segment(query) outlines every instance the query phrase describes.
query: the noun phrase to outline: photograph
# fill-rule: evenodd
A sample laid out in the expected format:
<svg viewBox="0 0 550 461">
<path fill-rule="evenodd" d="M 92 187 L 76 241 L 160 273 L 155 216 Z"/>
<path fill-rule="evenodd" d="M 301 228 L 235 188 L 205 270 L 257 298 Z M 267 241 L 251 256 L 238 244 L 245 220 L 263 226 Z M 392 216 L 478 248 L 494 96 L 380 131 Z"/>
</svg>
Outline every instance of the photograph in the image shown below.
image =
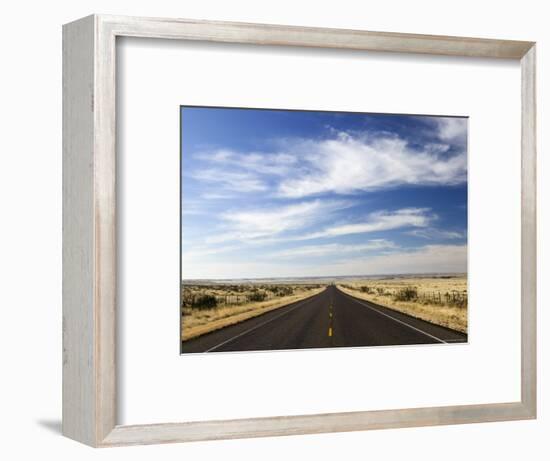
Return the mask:
<svg viewBox="0 0 550 461">
<path fill-rule="evenodd" d="M 458 116 L 194 106 L 180 106 L 180 353 L 263 351 L 357 347 L 468 344 L 468 116 Z"/>
</svg>

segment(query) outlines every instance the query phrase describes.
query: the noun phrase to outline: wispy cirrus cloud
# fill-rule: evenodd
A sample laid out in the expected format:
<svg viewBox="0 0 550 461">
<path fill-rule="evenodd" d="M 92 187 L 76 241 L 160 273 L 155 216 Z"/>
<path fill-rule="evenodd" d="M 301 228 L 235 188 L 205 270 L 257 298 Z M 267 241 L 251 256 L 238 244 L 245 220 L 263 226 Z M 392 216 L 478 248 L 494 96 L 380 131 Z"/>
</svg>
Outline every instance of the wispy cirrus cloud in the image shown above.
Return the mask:
<svg viewBox="0 0 550 461">
<path fill-rule="evenodd" d="M 240 152 L 228 149 L 217 149 L 212 151 L 205 151 L 194 154 L 194 158 L 222 167 L 234 167 L 261 175 L 271 175 L 280 176 L 289 174 L 300 160 L 294 155 L 282 152 L 269 153 L 259 152 Z"/>
<path fill-rule="evenodd" d="M 343 254 L 355 254 L 379 250 L 395 249 L 397 246 L 394 242 L 383 239 L 374 239 L 362 244 L 342 244 L 336 243 L 317 245 L 311 245 L 292 248 L 270 254 L 274 257 L 286 259 L 310 257 L 335 256 L 339 256 Z"/>
<path fill-rule="evenodd" d="M 210 168 L 206 169 L 200 169 L 191 173 L 190 176 L 195 179 L 200 181 L 209 183 L 213 185 L 219 190 L 228 190 L 233 192 L 250 193 L 264 192 L 268 189 L 268 185 L 258 176 L 249 172 L 243 171 L 229 171 L 217 168 Z"/>
<path fill-rule="evenodd" d="M 253 240 L 263 240 L 280 236 L 285 233 L 298 231 L 312 225 L 326 220 L 331 213 L 352 206 L 350 201 L 328 201 L 314 200 L 276 207 L 248 210 L 229 211 L 221 214 L 221 218 L 224 223 L 219 234 L 207 238 L 207 243 L 217 243 L 232 240 L 240 240 L 246 242 Z"/>
<path fill-rule="evenodd" d="M 311 239 L 342 236 L 344 235 L 370 233 L 374 232 L 413 227 L 421 228 L 427 226 L 437 218 L 428 208 L 407 208 L 399 210 L 391 211 L 384 210 L 371 213 L 365 221 L 354 223 L 328 227 L 320 231 L 304 235 L 299 239 Z"/>
<path fill-rule="evenodd" d="M 251 244 L 258 243 L 274 243 L 320 239 L 327 239 L 357 234 L 364 234 L 399 229 L 420 228 L 425 227 L 438 218 L 428 208 L 408 208 L 391 211 L 381 210 L 369 214 L 366 219 L 360 222 L 322 227 L 322 231 L 304 232 L 303 230 L 331 218 L 331 213 L 339 211 L 353 206 L 353 202 L 345 201 L 322 202 L 320 199 L 268 210 L 251 210 L 244 212 L 228 212 L 222 215 L 225 224 L 219 233 L 206 239 L 206 243 L 213 244 L 236 240 Z"/>
<path fill-rule="evenodd" d="M 406 232 L 406 234 L 412 236 L 430 240 L 435 239 L 452 240 L 457 239 L 461 239 L 466 237 L 466 232 L 464 231 L 462 232 L 449 230 L 445 230 L 434 228 L 426 228 L 424 229 L 414 229 Z"/>
</svg>

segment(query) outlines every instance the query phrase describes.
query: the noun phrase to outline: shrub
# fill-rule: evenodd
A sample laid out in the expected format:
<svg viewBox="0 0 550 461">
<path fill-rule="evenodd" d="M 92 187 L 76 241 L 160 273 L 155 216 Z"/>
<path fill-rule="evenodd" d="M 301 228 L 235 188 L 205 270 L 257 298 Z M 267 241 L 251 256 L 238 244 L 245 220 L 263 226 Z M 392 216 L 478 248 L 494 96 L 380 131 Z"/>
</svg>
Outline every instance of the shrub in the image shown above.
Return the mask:
<svg viewBox="0 0 550 461">
<path fill-rule="evenodd" d="M 255 291 L 257 292 L 254 292 L 248 296 L 248 300 L 252 302 L 257 302 L 264 301 L 267 297 L 267 293 L 265 292 Z"/>
<path fill-rule="evenodd" d="M 182 295 L 181 299 L 182 307 L 191 306 L 193 305 L 194 294 L 190 291 L 192 290 L 185 289 L 183 290 L 182 291 Z"/>
<path fill-rule="evenodd" d="M 467 296 L 465 292 L 461 293 L 453 290 L 451 293 L 446 292 L 444 296 L 447 305 L 459 307 L 463 308 L 467 307 Z"/>
<path fill-rule="evenodd" d="M 402 301 L 407 301 L 416 300 L 418 297 L 418 293 L 416 288 L 414 287 L 405 287 L 397 292 L 394 296 L 395 300 Z"/>
<path fill-rule="evenodd" d="M 217 303 L 217 298 L 213 295 L 208 294 L 204 294 L 198 296 L 194 298 L 192 306 L 193 308 L 202 309 L 209 309 L 217 307 L 218 301 Z"/>
<path fill-rule="evenodd" d="M 282 285 L 284 286 L 271 286 L 266 288 L 267 290 L 272 292 L 275 295 L 281 297 L 291 295 L 293 294 L 294 290 L 291 286 L 286 286 Z"/>
<path fill-rule="evenodd" d="M 294 293 L 294 289 L 292 287 L 288 286 L 280 286 L 282 287 L 278 287 L 277 295 L 280 296 L 288 296 L 293 294 Z"/>
</svg>

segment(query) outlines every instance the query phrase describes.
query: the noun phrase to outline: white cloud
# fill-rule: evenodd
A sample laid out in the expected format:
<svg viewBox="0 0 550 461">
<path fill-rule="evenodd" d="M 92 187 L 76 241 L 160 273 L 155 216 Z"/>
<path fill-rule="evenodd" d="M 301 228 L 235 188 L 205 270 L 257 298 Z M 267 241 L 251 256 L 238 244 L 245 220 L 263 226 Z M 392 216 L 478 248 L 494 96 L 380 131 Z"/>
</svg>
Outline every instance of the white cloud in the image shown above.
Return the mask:
<svg viewBox="0 0 550 461">
<path fill-rule="evenodd" d="M 432 221 L 436 219 L 435 215 L 431 214 L 427 208 L 406 208 L 394 211 L 390 211 L 384 210 L 371 213 L 366 221 L 357 223 L 329 227 L 323 230 L 300 237 L 300 240 L 329 237 L 335 237 L 344 235 L 368 233 L 410 227 L 427 227 Z"/>
<path fill-rule="evenodd" d="M 215 192 L 208 192 L 202 193 L 200 194 L 200 198 L 207 200 L 223 200 L 234 199 L 239 196 L 235 193 L 225 192 L 217 192 L 213 191 Z"/>
<path fill-rule="evenodd" d="M 281 258 L 285 259 L 289 258 L 308 257 L 319 257 L 331 255 L 337 255 L 362 252 L 396 248 L 395 243 L 384 239 L 375 239 L 363 244 L 340 244 L 336 243 L 320 245 L 311 245 L 293 248 L 271 253 L 269 257 L 276 258 Z"/>
<path fill-rule="evenodd" d="M 213 151 L 201 152 L 194 155 L 195 158 L 221 166 L 229 166 L 264 175 L 274 175 L 279 176 L 288 174 L 299 160 L 295 155 L 284 153 L 268 153 L 256 152 L 242 153 L 226 149 L 219 149 Z"/>
<path fill-rule="evenodd" d="M 460 144 L 465 144 L 467 137 L 467 130 L 468 122 L 467 118 L 453 117 L 439 117 L 435 118 L 439 131 L 438 135 L 441 140 L 446 141 L 457 142 Z"/>
<path fill-rule="evenodd" d="M 217 243 L 232 240 L 240 240 L 246 242 L 257 239 L 268 239 L 282 234 L 286 232 L 300 230 L 314 223 L 325 220 L 331 212 L 349 207 L 351 202 L 341 201 L 327 201 L 316 200 L 283 206 L 282 207 L 240 211 L 230 211 L 222 214 L 221 218 L 226 222 L 221 234 L 207 238 L 207 243 Z"/>
<path fill-rule="evenodd" d="M 228 190 L 233 192 L 248 193 L 265 192 L 268 188 L 267 184 L 254 174 L 242 171 L 228 171 L 223 169 L 211 168 L 209 169 L 204 169 L 193 172 L 190 176 L 198 180 L 212 183 L 216 188 Z M 212 192 L 219 194 L 217 190 Z"/>
<path fill-rule="evenodd" d="M 278 194 L 283 197 L 296 198 L 328 193 L 351 194 L 361 191 L 368 191 L 405 185 L 454 185 L 466 181 L 466 156 L 465 152 L 449 156 L 441 155 L 451 147 L 432 144 L 422 151 L 413 150 L 407 141 L 396 136 L 374 137 L 367 134 L 360 136 L 341 133 L 335 139 L 316 141 L 304 141 L 300 146 L 296 146 L 303 154 L 301 158 L 308 170 L 282 181 L 278 188 Z M 456 127 L 445 125 L 445 136 L 455 135 Z"/>
<path fill-rule="evenodd" d="M 414 229 L 405 233 L 405 234 L 417 237 L 427 239 L 444 239 L 448 240 L 465 238 L 466 234 L 463 232 L 444 230 L 433 228 L 428 228 L 424 229 Z"/>
</svg>

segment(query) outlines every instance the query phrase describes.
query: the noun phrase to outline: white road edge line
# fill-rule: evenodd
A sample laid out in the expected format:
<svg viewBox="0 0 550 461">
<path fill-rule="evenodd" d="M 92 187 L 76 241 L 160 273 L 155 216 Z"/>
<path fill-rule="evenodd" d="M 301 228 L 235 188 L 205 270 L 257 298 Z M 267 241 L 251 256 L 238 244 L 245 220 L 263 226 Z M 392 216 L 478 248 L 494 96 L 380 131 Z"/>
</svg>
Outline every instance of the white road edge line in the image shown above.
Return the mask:
<svg viewBox="0 0 550 461">
<path fill-rule="evenodd" d="M 304 300 L 297 305 L 279 315 L 274 317 L 251 328 L 215 346 L 214 346 L 204 352 L 209 352 L 213 351 L 226 344 L 257 329 L 291 312 L 306 303 L 310 301 L 318 295 L 315 295 L 305 300 Z"/>
<path fill-rule="evenodd" d="M 346 293 L 342 292 L 354 301 L 380 314 L 408 327 L 427 336 L 440 342 L 447 345 L 447 342 L 418 328 L 415 327 L 392 316 L 382 312 L 375 308 L 369 305 L 362 302 L 350 295 Z"/>
</svg>

